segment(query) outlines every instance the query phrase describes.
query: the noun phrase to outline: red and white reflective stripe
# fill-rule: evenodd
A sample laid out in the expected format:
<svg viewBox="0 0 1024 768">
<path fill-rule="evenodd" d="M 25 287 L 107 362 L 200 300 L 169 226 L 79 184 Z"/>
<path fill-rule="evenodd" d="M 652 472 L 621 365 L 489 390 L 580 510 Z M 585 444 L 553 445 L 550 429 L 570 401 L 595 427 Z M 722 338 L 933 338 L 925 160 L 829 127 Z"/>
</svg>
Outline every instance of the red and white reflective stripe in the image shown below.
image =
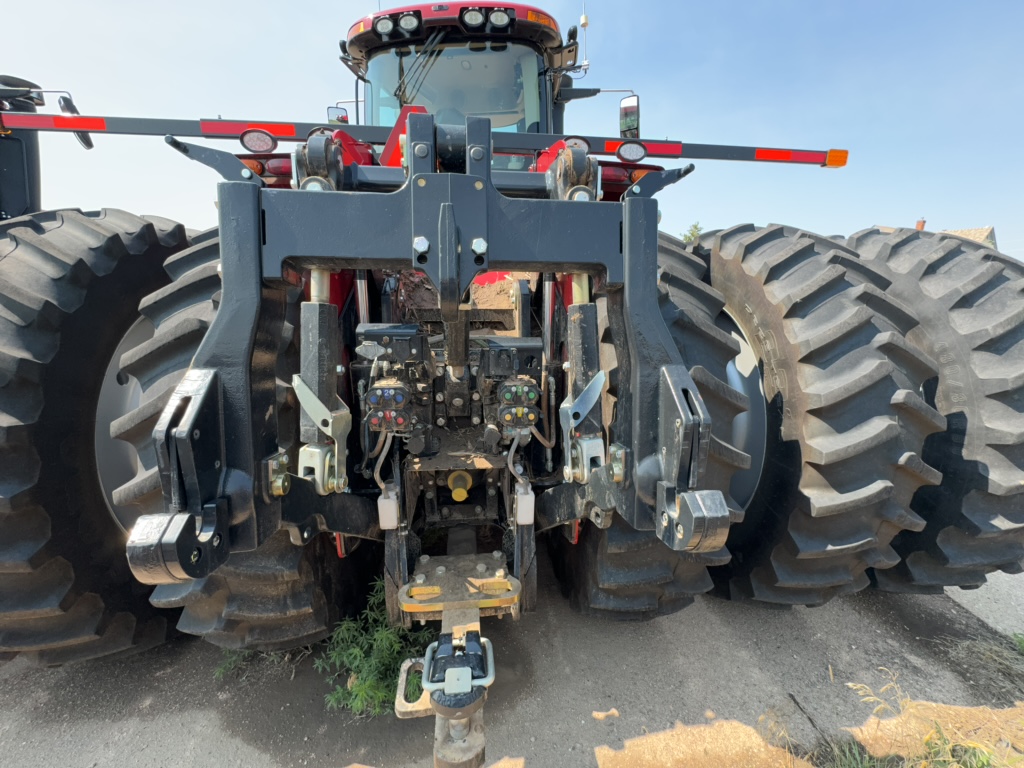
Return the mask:
<svg viewBox="0 0 1024 768">
<path fill-rule="evenodd" d="M 200 130 L 203 135 L 220 135 L 239 136 L 247 130 L 261 130 L 275 137 L 284 138 L 296 136 L 296 128 L 294 124 L 273 123 L 256 123 L 229 121 L 200 121 Z"/>
<path fill-rule="evenodd" d="M 45 129 L 71 130 L 78 131 L 106 131 L 106 119 L 99 117 L 90 117 L 55 115 L 2 114 L 0 120 L 6 128 Z"/>
<path fill-rule="evenodd" d="M 683 154 L 683 144 L 680 142 L 658 142 L 629 140 L 634 143 L 641 143 L 647 151 L 649 157 L 682 158 Z M 604 154 L 615 154 L 620 147 L 628 141 L 622 140 L 610 140 L 605 142 L 604 147 Z"/>
<path fill-rule="evenodd" d="M 754 160 L 760 161 L 802 163 L 822 165 L 826 162 L 827 156 L 826 152 L 757 148 L 754 155 Z"/>
</svg>

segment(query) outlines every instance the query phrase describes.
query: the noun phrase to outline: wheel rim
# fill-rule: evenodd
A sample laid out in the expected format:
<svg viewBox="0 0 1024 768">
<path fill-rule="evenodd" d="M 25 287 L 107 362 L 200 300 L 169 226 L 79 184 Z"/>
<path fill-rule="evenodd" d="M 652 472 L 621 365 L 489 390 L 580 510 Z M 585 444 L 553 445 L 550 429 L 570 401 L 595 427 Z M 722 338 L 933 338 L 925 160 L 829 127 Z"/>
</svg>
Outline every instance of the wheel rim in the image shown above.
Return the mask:
<svg viewBox="0 0 1024 768">
<path fill-rule="evenodd" d="M 751 468 L 736 472 L 731 480 L 730 493 L 734 500 L 746 511 L 760 482 L 766 450 L 767 430 L 767 406 L 757 357 L 743 333 L 728 312 L 723 312 L 723 317 L 727 319 L 727 329 L 740 345 L 740 353 L 728 363 L 727 370 L 728 385 L 744 393 L 749 401 L 749 409 L 737 415 L 732 424 L 732 445 L 748 454 L 751 459 Z"/>
<path fill-rule="evenodd" d="M 94 441 L 98 479 L 111 517 L 127 535 L 141 512 L 135 505 L 116 505 L 113 499 L 114 490 L 135 478 L 139 467 L 136 451 L 130 443 L 111 437 L 111 426 L 113 422 L 137 408 L 140 402 L 142 390 L 138 380 L 120 372 L 120 359 L 125 352 L 153 338 L 154 329 L 150 320 L 140 317 L 123 336 L 109 361 L 103 377 L 96 409 Z"/>
</svg>

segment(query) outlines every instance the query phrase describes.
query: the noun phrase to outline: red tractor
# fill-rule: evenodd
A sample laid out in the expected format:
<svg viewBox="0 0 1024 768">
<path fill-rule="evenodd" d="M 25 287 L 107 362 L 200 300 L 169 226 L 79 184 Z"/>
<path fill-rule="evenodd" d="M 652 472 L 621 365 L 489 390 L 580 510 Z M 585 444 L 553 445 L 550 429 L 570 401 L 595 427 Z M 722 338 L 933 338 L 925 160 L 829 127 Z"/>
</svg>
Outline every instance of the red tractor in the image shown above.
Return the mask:
<svg viewBox="0 0 1024 768">
<path fill-rule="evenodd" d="M 866 230 L 843 242 L 787 227 L 743 225 L 684 242 L 658 231 L 657 192 L 691 172 L 665 162 L 713 158 L 842 167 L 846 152 L 707 145 L 641 139 L 637 99 L 623 100 L 619 137 L 565 135 L 564 105 L 600 92 L 576 87 L 578 36 L 535 7 L 452 2 L 374 13 L 351 27 L 340 53 L 360 84 L 353 123 L 337 108 L 325 124 L 82 116 L 66 94 L 59 114 L 39 114 L 45 93 L 28 81 L 0 77 L 0 652 L 54 664 L 128 652 L 158 643 L 175 627 L 229 648 L 281 649 L 322 639 L 382 573 L 392 622 L 441 621 L 438 640 L 405 668 L 422 667 L 424 698 L 396 704 L 401 716 L 436 713 L 438 764 L 477 765 L 483 760 L 482 703 L 494 676 L 494 650 L 481 632 L 481 618 L 530 611 L 536 599 L 537 549 L 542 541 L 574 609 L 618 619 L 646 619 L 680 610 L 704 592 L 784 604 L 814 605 L 869 586 L 920 593 L 980 585 L 992 570 L 1017 571 L 1024 553 L 1024 452 L 1021 266 L 968 240 L 910 230 Z M 217 172 L 220 227 L 206 233 L 117 211 L 40 211 L 37 131 L 72 131 L 88 148 L 92 132 L 164 136 L 171 148 Z M 182 141 L 191 137 L 241 140 L 242 153 Z"/>
</svg>

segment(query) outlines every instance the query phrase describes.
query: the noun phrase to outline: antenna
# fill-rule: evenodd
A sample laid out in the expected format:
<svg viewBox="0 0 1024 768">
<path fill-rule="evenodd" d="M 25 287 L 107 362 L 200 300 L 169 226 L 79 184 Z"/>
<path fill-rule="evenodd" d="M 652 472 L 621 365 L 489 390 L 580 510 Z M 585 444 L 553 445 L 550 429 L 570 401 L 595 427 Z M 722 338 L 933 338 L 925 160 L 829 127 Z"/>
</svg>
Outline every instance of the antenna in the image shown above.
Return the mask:
<svg viewBox="0 0 1024 768">
<path fill-rule="evenodd" d="M 587 53 L 587 38 L 589 23 L 589 19 L 586 12 L 586 0 L 582 0 L 583 12 L 580 21 L 580 26 L 583 31 L 583 38 L 584 52 L 583 61 L 579 68 L 585 75 L 589 69 L 589 61 Z"/>
</svg>

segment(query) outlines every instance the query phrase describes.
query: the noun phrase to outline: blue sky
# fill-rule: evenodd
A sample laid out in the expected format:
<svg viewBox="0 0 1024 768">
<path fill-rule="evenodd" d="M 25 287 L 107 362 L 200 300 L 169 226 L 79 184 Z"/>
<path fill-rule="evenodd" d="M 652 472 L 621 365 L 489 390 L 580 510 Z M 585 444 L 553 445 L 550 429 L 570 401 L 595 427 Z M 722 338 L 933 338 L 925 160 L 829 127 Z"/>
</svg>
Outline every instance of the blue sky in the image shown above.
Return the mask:
<svg viewBox="0 0 1024 768">
<path fill-rule="evenodd" d="M 759 1 L 676 2 L 589 0 L 588 87 L 632 88 L 642 96 L 643 136 L 698 142 L 822 149 L 841 147 L 851 150 L 850 166 L 841 170 L 703 161 L 689 178 L 661 194 L 664 230 L 681 232 L 698 219 L 707 230 L 747 221 L 784 223 L 827 234 L 847 234 L 874 223 L 910 226 L 923 215 L 931 230 L 995 225 L 1001 250 L 1024 259 L 1024 3 L 1017 0 Z M 337 42 L 356 18 L 377 8 L 376 0 L 319 4 L 182 0 L 166 7 L 116 0 L 40 3 L 9 3 L 2 14 L 5 29 L 40 30 L 38 34 L 6 35 L 0 54 L 0 70 L 72 92 L 84 114 L 319 120 L 327 105 L 352 96 L 352 78 L 337 60 Z M 44 203 L 49 207 L 118 207 L 176 218 L 197 229 L 216 223 L 214 174 L 168 149 L 159 138 L 97 137 L 95 150 L 86 154 L 69 135 L 44 138 Z M 567 131 L 612 136 L 617 130 L 617 93 L 571 105 Z M 556 0 L 542 5 L 566 28 L 580 19 L 582 0 Z"/>
</svg>

